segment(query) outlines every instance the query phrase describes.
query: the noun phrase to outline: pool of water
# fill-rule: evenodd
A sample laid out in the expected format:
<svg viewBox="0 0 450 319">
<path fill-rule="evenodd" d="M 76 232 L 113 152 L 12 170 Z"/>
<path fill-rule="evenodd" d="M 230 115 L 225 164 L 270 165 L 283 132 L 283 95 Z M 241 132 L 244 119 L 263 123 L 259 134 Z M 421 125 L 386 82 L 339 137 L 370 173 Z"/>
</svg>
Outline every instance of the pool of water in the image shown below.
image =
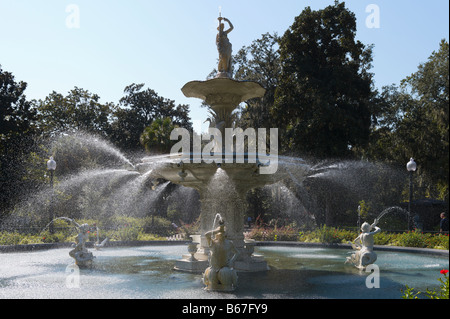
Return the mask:
<svg viewBox="0 0 450 319">
<path fill-rule="evenodd" d="M 32 252 L 0 253 L 0 298 L 162 298 L 166 299 L 269 298 L 390 298 L 400 298 L 402 289 L 406 285 L 423 290 L 439 286 L 440 269 L 448 269 L 449 263 L 448 257 L 379 251 L 376 263 L 379 270 L 379 288 L 368 288 L 366 282 L 375 283 L 372 273 L 362 271 L 343 263 L 351 252 L 343 249 L 288 247 L 255 247 L 255 253 L 264 255 L 270 267 L 270 271 L 254 273 L 239 273 L 238 288 L 232 293 L 221 293 L 204 291 L 200 274 L 191 274 L 173 270 L 175 261 L 188 250 L 183 244 L 179 246 L 152 246 L 121 248 L 106 248 L 99 251 L 91 250 L 96 257 L 93 269 L 80 269 L 78 275 L 73 269 L 73 260 L 68 254 L 69 248 Z"/>
</svg>

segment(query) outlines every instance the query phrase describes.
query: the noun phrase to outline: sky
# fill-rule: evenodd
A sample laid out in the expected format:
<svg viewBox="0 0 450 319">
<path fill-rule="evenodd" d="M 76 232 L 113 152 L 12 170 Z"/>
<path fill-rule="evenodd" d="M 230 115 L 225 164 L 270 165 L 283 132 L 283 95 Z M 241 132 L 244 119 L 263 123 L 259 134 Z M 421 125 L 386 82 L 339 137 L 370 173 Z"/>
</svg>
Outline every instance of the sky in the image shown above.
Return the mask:
<svg viewBox="0 0 450 319">
<path fill-rule="evenodd" d="M 208 117 L 206 109 L 200 107 L 201 101 L 194 98 L 187 98 L 180 92 L 185 83 L 194 80 L 205 80 L 207 76 L 217 65 L 218 55 L 215 40 L 219 7 L 222 15 L 233 23 L 234 29 L 228 36 L 233 46 L 233 54 L 268 32 L 283 35 L 306 6 L 318 10 L 334 4 L 334 0 L 166 0 L 69 0 L 0 0 L 0 64 L 4 71 L 12 72 L 16 80 L 29 83 L 25 93 L 28 99 L 43 99 L 54 91 L 65 95 L 76 86 L 99 95 L 102 102 L 118 103 L 126 86 L 135 83 L 144 83 L 146 88 L 151 88 L 160 96 L 173 100 L 178 104 L 190 104 L 190 119 L 203 122 Z M 418 65 L 427 61 L 432 52 L 438 50 L 441 39 L 449 40 L 449 2 L 445 0 L 347 0 L 346 5 L 357 17 L 357 39 L 366 45 L 373 44 L 373 71 L 376 88 L 399 83 L 404 78 L 417 70 Z"/>
</svg>

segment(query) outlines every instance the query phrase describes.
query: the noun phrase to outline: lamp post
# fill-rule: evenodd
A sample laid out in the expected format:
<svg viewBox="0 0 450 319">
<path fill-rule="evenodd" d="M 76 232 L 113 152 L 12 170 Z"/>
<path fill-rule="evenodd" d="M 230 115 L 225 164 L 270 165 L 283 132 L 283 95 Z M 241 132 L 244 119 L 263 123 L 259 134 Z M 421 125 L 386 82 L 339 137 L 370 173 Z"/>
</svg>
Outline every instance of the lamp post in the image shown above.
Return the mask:
<svg viewBox="0 0 450 319">
<path fill-rule="evenodd" d="M 413 158 L 410 158 L 410 161 L 408 162 L 406 166 L 407 170 L 409 173 L 409 194 L 408 213 L 408 230 L 410 230 L 410 224 L 411 206 L 413 189 L 413 185 L 412 181 L 413 177 L 413 172 L 415 172 L 417 168 L 417 165 Z"/>
<path fill-rule="evenodd" d="M 53 198 L 54 194 L 53 183 L 53 174 L 56 168 L 56 163 L 53 158 L 52 155 L 49 160 L 47 162 L 47 170 L 49 171 L 50 177 L 51 196 L 50 209 L 49 214 L 50 212 L 50 224 L 49 229 L 52 234 L 54 233 L 52 221 L 53 221 Z"/>
</svg>

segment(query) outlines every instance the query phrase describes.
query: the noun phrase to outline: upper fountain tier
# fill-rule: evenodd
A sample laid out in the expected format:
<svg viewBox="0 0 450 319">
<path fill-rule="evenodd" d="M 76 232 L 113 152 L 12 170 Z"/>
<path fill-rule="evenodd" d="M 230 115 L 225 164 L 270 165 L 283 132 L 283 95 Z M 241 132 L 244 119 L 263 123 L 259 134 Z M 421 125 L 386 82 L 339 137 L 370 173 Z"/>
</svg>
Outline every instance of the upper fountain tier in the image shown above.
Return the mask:
<svg viewBox="0 0 450 319">
<path fill-rule="evenodd" d="M 205 81 L 193 81 L 186 83 L 181 90 L 186 97 L 193 97 L 202 99 L 216 112 L 220 112 L 221 110 L 225 110 L 230 113 L 242 102 L 250 99 L 264 96 L 266 90 L 257 82 L 245 81 L 239 81 L 228 78 L 216 78 Z"/>
</svg>

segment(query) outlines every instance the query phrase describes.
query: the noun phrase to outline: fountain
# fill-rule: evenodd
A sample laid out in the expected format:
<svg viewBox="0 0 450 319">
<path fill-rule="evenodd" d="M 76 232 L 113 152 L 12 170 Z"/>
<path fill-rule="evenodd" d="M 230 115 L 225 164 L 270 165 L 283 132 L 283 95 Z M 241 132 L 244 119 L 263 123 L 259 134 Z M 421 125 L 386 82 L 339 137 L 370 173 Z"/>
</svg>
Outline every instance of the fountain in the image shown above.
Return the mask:
<svg viewBox="0 0 450 319">
<path fill-rule="evenodd" d="M 59 283 L 66 281 L 67 252 L 60 250 L 47 251 L 30 254 L 26 253 L 6 254 L 2 256 L 7 261 L 0 264 L 1 279 L 0 296 L 24 297 L 42 297 L 44 289 L 51 297 L 86 298 L 110 297 L 163 298 L 232 298 L 236 296 L 240 298 L 324 298 L 397 298 L 403 283 L 425 285 L 433 278 L 435 271 L 448 266 L 448 258 L 420 257 L 380 252 L 377 264 L 385 271 L 382 290 L 366 289 L 362 295 L 360 287 L 366 288 L 363 273 L 354 269 L 344 268 L 345 252 L 341 250 L 317 247 L 257 245 L 253 242 L 244 240 L 244 204 L 247 190 L 273 185 L 288 178 L 300 186 L 306 177 L 316 178 L 327 177 L 333 167 L 321 168 L 314 170 L 301 159 L 278 156 L 276 151 L 270 153 L 280 164 L 272 174 L 261 173 L 266 164 L 264 156 L 257 158 L 251 151 L 245 153 L 241 162 L 242 149 L 232 149 L 216 138 L 204 148 L 201 159 L 197 147 L 201 144 L 194 140 L 194 152 L 147 157 L 135 166 L 119 152 L 108 146 L 104 150 L 115 160 L 132 168 L 99 169 L 82 171 L 58 184 L 64 190 L 92 182 L 84 193 L 87 197 L 91 190 L 110 194 L 103 206 L 88 207 L 98 218 L 107 212 L 126 215 L 132 204 L 140 204 L 137 215 L 147 214 L 153 202 L 171 182 L 197 191 L 200 197 L 201 221 L 199 234 L 191 236 L 193 240 L 188 246 L 188 254 L 182 254 L 186 247 L 181 245 L 168 247 L 158 243 L 142 247 L 101 249 L 94 256 L 86 247 L 88 224 L 79 225 L 70 218 L 60 217 L 73 223 L 78 230 L 76 246 L 68 253 L 80 268 L 91 268 L 95 257 L 98 262 L 94 271 L 83 271 L 82 289 L 69 291 Z M 233 126 L 233 112 L 240 102 L 265 95 L 265 89 L 257 82 L 237 81 L 231 78 L 231 45 L 226 36 L 234 28 L 229 20 L 221 17 L 217 42 L 219 53 L 219 72 L 215 78 L 205 81 L 192 81 L 183 86 L 182 91 L 187 97 L 200 98 L 206 102 L 212 115 L 210 134 L 227 138 L 228 129 Z M 382 212 L 372 225 L 364 223 L 362 229 L 363 233 L 355 239 L 354 254 L 346 260 L 362 270 L 377 260 L 377 255 L 373 251 L 373 237 L 380 229 L 375 225 L 386 214 L 399 208 L 391 208 Z M 169 181 L 149 187 L 148 180 L 159 178 Z M 102 248 L 108 239 L 100 243 L 98 227 L 96 248 Z M 99 145 L 98 141 L 83 137 L 83 141 Z M 255 272 L 268 270 L 270 264 L 271 270 L 261 276 Z M 228 22 L 230 28 L 225 31 L 222 21 Z M 30 205 L 37 208 L 46 205 Z M 172 272 L 173 267 L 181 272 Z M 18 267 L 7 267 L 11 263 Z"/>
<path fill-rule="evenodd" d="M 214 216 L 218 213 L 226 220 L 227 236 L 234 244 L 239 254 L 235 264 L 235 269 L 241 271 L 264 271 L 268 269 L 265 261 L 257 256 L 252 256 L 251 243 L 245 243 L 243 234 L 244 226 L 244 207 L 246 193 L 250 189 L 276 183 L 288 176 L 288 172 L 279 167 L 276 174 L 264 174 L 260 172 L 267 163 L 262 160 L 267 158 L 265 151 L 265 142 L 262 148 L 265 154 L 259 153 L 258 159 L 250 152 L 243 154 L 238 152 L 244 149 L 236 147 L 236 153 L 227 142 L 233 122 L 233 112 L 240 103 L 249 99 L 264 96 L 265 90 L 259 83 L 247 81 L 238 81 L 231 78 L 231 46 L 226 35 L 234 28 L 228 19 L 219 17 L 219 32 L 217 36 L 217 43 L 219 54 L 219 72 L 215 78 L 204 81 L 192 81 L 185 84 L 181 90 L 188 97 L 199 98 L 206 102 L 213 117 L 211 121 L 214 125 L 209 131 L 210 135 L 214 135 L 215 139 L 203 148 L 202 159 L 198 156 L 198 152 L 184 153 L 176 155 L 172 154 L 172 162 L 168 161 L 153 171 L 153 176 L 160 177 L 171 182 L 196 189 L 200 195 L 201 209 L 201 226 L 198 250 L 195 254 L 195 261 L 187 255 L 176 265 L 176 269 L 190 271 L 202 271 L 206 268 L 210 248 L 205 234 L 213 223 Z M 151 161 L 145 161 L 137 166 L 140 171 L 146 171 L 147 167 L 155 164 Z M 271 156 L 274 161 L 278 151 L 272 147 L 278 141 L 273 141 L 271 133 Z M 302 174 L 296 177 L 301 180 L 308 170 L 307 165 L 299 166 Z M 223 20 L 229 23 L 230 29 L 224 31 Z M 222 143 L 221 136 L 225 136 L 225 143 Z M 260 138 L 258 138 L 258 148 L 260 148 Z M 239 134 L 243 131 L 233 130 Z M 264 139 L 266 133 L 264 128 Z"/>
</svg>

